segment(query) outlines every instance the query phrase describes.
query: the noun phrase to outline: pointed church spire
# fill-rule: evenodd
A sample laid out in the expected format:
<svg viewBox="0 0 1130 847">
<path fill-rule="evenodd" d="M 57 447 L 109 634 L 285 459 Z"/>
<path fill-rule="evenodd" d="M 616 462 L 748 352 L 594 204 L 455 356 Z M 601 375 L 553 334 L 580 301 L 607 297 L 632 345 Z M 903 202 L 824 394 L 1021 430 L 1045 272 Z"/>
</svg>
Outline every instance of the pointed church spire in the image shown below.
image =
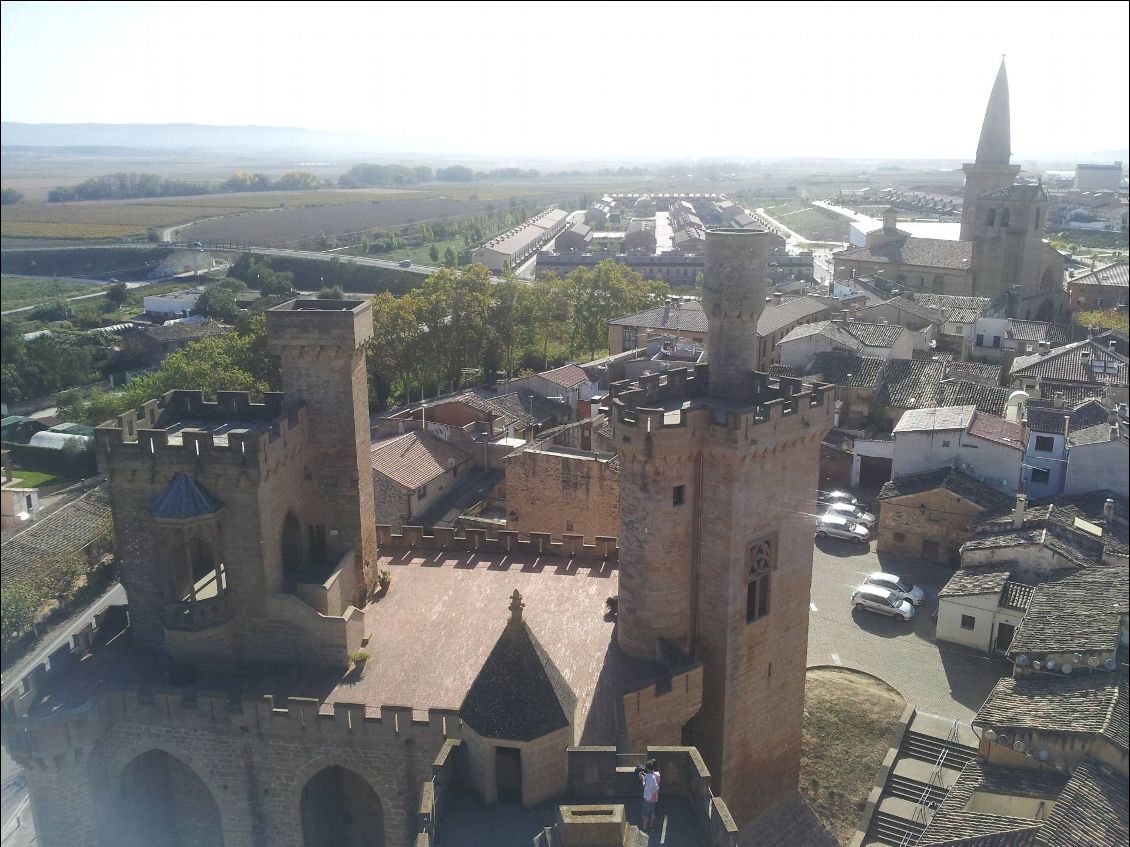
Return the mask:
<svg viewBox="0 0 1130 847">
<path fill-rule="evenodd" d="M 1011 157 L 1009 96 L 1007 75 L 1004 56 L 1002 60 L 989 100 L 979 141 L 975 160 L 977 164 L 1008 165 Z"/>
</svg>

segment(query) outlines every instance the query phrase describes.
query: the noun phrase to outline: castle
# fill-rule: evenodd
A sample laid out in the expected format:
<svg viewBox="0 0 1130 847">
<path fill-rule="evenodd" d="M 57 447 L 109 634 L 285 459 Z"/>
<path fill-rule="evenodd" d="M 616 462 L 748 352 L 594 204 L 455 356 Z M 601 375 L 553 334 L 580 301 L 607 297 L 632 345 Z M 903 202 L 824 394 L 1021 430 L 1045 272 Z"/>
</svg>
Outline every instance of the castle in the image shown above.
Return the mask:
<svg viewBox="0 0 1130 847">
<path fill-rule="evenodd" d="M 282 391 L 254 404 L 246 394 L 174 391 L 97 428 L 96 450 L 109 481 L 129 616 L 110 614 L 52 657 L 4 707 L 4 744 L 27 773 L 37 832 L 44 845 L 458 845 L 467 796 L 482 804 L 558 804 L 555 827 L 537 835 L 548 846 L 576 831 L 591 844 L 628 844 L 637 791 L 631 765 L 642 754 L 658 760 L 666 799 L 694 825 L 690 843 L 733 845 L 795 802 L 800 762 L 812 545 L 808 506 L 817 488 L 819 442 L 833 421 L 833 389 L 758 372 L 757 320 L 765 304 L 769 235 L 759 231 L 718 229 L 707 232 L 704 306 L 710 324 L 709 363 L 613 385 L 610 413 L 620 464 L 620 539 L 566 534 L 436 530 L 376 526 L 370 469 L 364 349 L 373 333 L 369 302 L 299 299 L 267 311 L 269 347 L 280 356 Z"/>
</svg>

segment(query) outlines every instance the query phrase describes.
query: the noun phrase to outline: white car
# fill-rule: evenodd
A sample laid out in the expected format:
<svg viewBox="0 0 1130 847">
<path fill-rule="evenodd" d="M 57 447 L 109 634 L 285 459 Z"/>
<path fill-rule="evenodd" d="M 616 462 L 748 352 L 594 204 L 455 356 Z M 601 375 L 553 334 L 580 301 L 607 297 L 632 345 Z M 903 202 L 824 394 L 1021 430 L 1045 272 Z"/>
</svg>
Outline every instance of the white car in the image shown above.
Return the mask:
<svg viewBox="0 0 1130 847">
<path fill-rule="evenodd" d="M 864 585 L 855 589 L 851 598 L 851 603 L 854 608 L 873 612 L 890 616 L 902 621 L 909 620 L 914 617 L 915 611 L 911 603 L 900 594 L 877 586 Z"/>
<path fill-rule="evenodd" d="M 847 518 L 870 528 L 874 526 L 876 522 L 876 516 L 858 506 L 844 502 L 830 504 L 827 509 L 827 514 L 834 514 L 841 515 Z"/>
<path fill-rule="evenodd" d="M 844 516 L 833 513 L 829 513 L 817 520 L 816 538 L 832 537 L 843 539 L 862 544 L 868 543 L 870 538 L 869 530 L 865 527 Z"/>
<path fill-rule="evenodd" d="M 921 606 L 925 599 L 925 593 L 922 588 L 914 585 L 908 581 L 893 574 L 881 572 L 872 572 L 865 581 L 865 585 L 873 585 L 900 594 L 915 606 Z"/>
</svg>

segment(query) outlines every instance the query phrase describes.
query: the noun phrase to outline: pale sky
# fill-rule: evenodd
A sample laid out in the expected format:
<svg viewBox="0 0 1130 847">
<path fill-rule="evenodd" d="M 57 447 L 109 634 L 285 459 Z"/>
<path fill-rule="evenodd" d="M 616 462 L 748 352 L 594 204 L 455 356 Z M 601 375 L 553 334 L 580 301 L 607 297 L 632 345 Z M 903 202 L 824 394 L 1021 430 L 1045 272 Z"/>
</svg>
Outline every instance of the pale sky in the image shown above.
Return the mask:
<svg viewBox="0 0 1130 847">
<path fill-rule="evenodd" d="M 682 2 L 363 3 L 103 3 L 2 3 L 2 117 L 6 122 L 255 124 L 365 133 L 388 149 L 527 157 L 834 157 L 970 158 L 975 148 L 987 98 L 1002 54 L 1007 54 L 1014 154 L 1019 158 L 1076 156 L 1128 147 L 1128 3 L 788 2 Z"/>
</svg>

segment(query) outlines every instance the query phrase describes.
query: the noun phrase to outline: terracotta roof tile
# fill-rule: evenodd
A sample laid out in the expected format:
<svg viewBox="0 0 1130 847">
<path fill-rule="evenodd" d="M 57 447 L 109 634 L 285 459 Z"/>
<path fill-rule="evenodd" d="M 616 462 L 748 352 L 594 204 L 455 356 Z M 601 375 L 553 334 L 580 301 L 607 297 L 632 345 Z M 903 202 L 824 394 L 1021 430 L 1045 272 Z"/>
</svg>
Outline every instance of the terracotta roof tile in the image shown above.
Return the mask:
<svg viewBox="0 0 1130 847">
<path fill-rule="evenodd" d="M 1126 778 L 1097 760 L 1088 758 L 1078 765 L 1040 831 L 1037 843 L 1043 847 L 1078 847 L 1081 843 L 1093 847 L 1124 847 L 1130 833 L 1130 817 L 1128 813 L 1128 784 Z"/>
<path fill-rule="evenodd" d="M 908 237 L 873 247 L 853 247 L 836 253 L 836 258 L 842 260 L 884 263 L 922 267 L 966 270 L 971 267 L 972 243 L 952 240 Z"/>
<path fill-rule="evenodd" d="M 1017 630 L 1008 652 L 1010 656 L 1026 654 L 1033 658 L 1049 653 L 1076 652 L 1080 653 L 1114 651 L 1118 647 L 1120 615 L 1127 613 L 1127 593 L 1130 588 L 1126 567 L 1096 566 L 1086 568 L 1065 579 L 1040 584 L 1035 590 L 1028 606 L 1028 613 Z"/>
<path fill-rule="evenodd" d="M 372 446 L 371 459 L 373 470 L 407 488 L 415 489 L 443 475 L 450 469 L 470 459 L 470 453 L 458 446 L 444 441 L 425 432 L 414 431 L 378 442 Z"/>
<path fill-rule="evenodd" d="M 1102 673 L 1073 678 L 1040 674 L 1005 678 L 999 681 L 990 693 L 974 719 L 974 725 L 994 729 L 999 733 L 1002 729 L 1020 729 L 1091 734 L 1098 734 L 1105 731 L 1111 719 L 1112 711 L 1120 694 L 1120 681 L 1115 674 Z"/>
<path fill-rule="evenodd" d="M 1088 285 L 1095 285 L 1109 287 L 1128 287 L 1130 283 L 1130 264 L 1123 262 L 1111 264 L 1094 270 L 1086 274 L 1076 277 L 1069 282 L 1069 286 Z"/>
</svg>

